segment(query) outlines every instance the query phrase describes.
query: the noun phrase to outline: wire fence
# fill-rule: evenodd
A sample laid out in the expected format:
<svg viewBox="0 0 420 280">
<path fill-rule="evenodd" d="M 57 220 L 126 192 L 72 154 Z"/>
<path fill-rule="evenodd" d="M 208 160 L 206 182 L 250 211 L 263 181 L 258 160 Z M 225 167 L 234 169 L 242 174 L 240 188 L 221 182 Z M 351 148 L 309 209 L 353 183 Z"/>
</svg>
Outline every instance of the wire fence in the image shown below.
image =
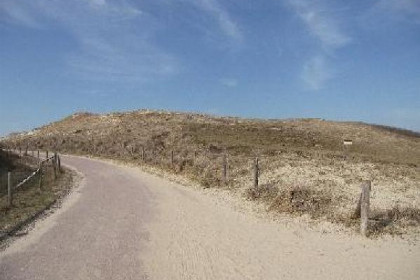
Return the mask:
<svg viewBox="0 0 420 280">
<path fill-rule="evenodd" d="M 14 171 L 12 172 L 13 176 L 11 176 L 11 182 L 12 186 L 16 186 L 23 181 L 29 177 L 34 171 Z M 0 180 L 0 197 L 7 195 L 8 191 L 8 172 L 5 172 L 1 175 Z"/>
<path fill-rule="evenodd" d="M 88 154 L 139 162 L 146 165 L 155 166 L 194 177 L 205 187 L 236 184 L 249 185 L 253 191 L 259 191 L 264 185 L 264 181 L 260 177 L 264 170 L 271 170 L 273 165 L 278 165 L 286 161 L 292 168 L 298 158 L 311 158 L 302 151 L 293 151 L 293 153 L 286 153 L 279 151 L 275 153 L 254 155 L 229 154 L 223 150 L 212 151 L 211 149 L 207 150 L 201 150 L 187 149 L 179 151 L 165 148 L 147 148 L 145 146 L 125 146 L 121 147 L 116 145 L 113 149 L 103 150 L 99 147 L 95 147 L 86 150 Z M 55 154 L 49 157 L 46 151 L 46 158 L 42 160 L 39 159 L 39 151 L 35 152 L 31 151 L 19 149 L 12 151 L 16 154 L 21 155 L 21 158 L 37 159 L 39 167 L 28 173 L 14 174 L 12 186 L 17 189 L 24 185 L 33 178 L 38 178 L 41 189 L 43 163 L 48 164 L 49 162 L 54 170 L 54 177 L 57 176 L 56 172 L 60 165 L 60 158 Z M 364 216 L 369 210 L 369 191 L 365 191 L 365 195 L 360 197 L 357 209 L 363 210 Z M 338 154 L 322 155 L 322 159 L 327 160 L 340 159 L 343 157 Z M 366 235 L 367 222 L 365 220 L 361 225 L 361 232 Z M 0 176 L 0 182 L 2 186 L 7 185 L 7 176 Z M 9 193 L 4 191 L 4 187 L 0 189 L 0 197 Z M 34 161 L 33 165 L 38 164 Z"/>
<path fill-rule="evenodd" d="M 27 187 L 37 187 L 41 192 L 43 185 L 43 177 L 51 173 L 46 172 L 49 168 L 53 168 L 53 175 L 55 180 L 61 171 L 61 163 L 59 155 L 55 153 L 52 156 L 48 157 L 48 152 L 46 152 L 46 158 L 41 159 L 38 151 L 36 158 L 32 150 L 31 154 L 26 150 L 23 156 L 22 151 L 14 150 L 4 150 L 7 158 L 13 157 L 13 164 L 19 169 L 11 171 L 7 171 L 3 170 L 0 175 L 0 198 L 7 196 L 7 207 L 13 207 L 13 194 Z"/>
</svg>

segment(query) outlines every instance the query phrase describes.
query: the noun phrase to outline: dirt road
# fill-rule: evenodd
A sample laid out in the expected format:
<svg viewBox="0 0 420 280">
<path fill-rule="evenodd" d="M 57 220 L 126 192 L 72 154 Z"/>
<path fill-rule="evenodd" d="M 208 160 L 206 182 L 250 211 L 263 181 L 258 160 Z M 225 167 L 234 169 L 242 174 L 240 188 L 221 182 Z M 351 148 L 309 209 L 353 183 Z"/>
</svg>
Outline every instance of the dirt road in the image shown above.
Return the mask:
<svg viewBox="0 0 420 280">
<path fill-rule="evenodd" d="M 420 246 L 400 239 L 376 240 L 367 240 L 355 235 L 341 234 L 307 230 L 293 223 L 285 224 L 255 217 L 244 211 L 234 210 L 231 203 L 227 200 L 169 182 L 133 168 L 117 166 L 99 161 L 75 157 L 64 157 L 63 162 L 78 169 L 85 177 L 80 187 L 67 198 L 61 209 L 43 220 L 36 223 L 35 229 L 16 241 L 0 254 L 0 279 L 41 279 L 45 280 L 72 279 L 324 279 L 418 279 L 420 272 Z"/>
</svg>

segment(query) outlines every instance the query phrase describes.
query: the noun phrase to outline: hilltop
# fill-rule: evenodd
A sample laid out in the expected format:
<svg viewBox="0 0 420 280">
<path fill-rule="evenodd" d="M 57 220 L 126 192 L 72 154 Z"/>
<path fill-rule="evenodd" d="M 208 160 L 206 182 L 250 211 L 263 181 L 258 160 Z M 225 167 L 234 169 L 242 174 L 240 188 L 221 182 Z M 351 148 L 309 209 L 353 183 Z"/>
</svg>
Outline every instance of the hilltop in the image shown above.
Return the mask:
<svg viewBox="0 0 420 280">
<path fill-rule="evenodd" d="M 354 144 L 346 152 L 354 159 L 365 159 L 395 163 L 419 165 L 420 161 L 420 134 L 415 132 L 395 128 L 351 122 L 334 122 L 315 119 L 267 120 L 233 118 L 229 117 L 215 117 L 206 115 L 144 110 L 126 113 L 114 113 L 103 115 L 88 113 L 78 113 L 30 132 L 19 134 L 15 133 L 4 142 L 8 144 L 10 140 L 17 145 L 36 147 L 40 149 L 57 149 L 61 151 L 76 153 L 94 152 L 107 155 L 121 155 L 134 148 L 135 152 L 141 146 L 159 151 L 166 149 L 184 150 L 186 144 L 191 149 L 211 149 L 236 154 L 253 155 L 298 151 L 310 153 L 315 152 L 339 154 L 343 154 L 343 139 L 351 139 Z"/>
<path fill-rule="evenodd" d="M 315 219 L 321 219 L 353 225 L 353 221 L 350 217 L 359 197 L 361 180 L 372 180 L 373 188 L 372 204 L 377 218 L 388 222 L 377 224 L 378 232 L 404 233 L 407 228 L 418 228 L 420 221 L 420 180 L 419 176 L 420 156 L 420 135 L 414 132 L 393 128 L 354 122 L 335 122 L 318 119 L 298 119 L 276 120 L 245 119 L 230 117 L 219 117 L 197 114 L 142 110 L 133 112 L 105 114 L 78 113 L 27 133 L 10 136 L 2 141 L 3 145 L 33 149 L 48 149 L 70 154 L 89 155 L 135 163 L 156 166 L 169 172 L 173 172 L 198 182 L 203 186 L 225 188 L 267 205 L 269 210 L 301 215 L 306 214 Z M 252 190 L 252 171 L 254 159 L 259 156 L 261 172 L 259 191 Z M 222 165 L 226 154 L 228 159 L 228 182 L 222 181 Z M 352 145 L 343 146 L 343 140 L 352 140 Z"/>
</svg>

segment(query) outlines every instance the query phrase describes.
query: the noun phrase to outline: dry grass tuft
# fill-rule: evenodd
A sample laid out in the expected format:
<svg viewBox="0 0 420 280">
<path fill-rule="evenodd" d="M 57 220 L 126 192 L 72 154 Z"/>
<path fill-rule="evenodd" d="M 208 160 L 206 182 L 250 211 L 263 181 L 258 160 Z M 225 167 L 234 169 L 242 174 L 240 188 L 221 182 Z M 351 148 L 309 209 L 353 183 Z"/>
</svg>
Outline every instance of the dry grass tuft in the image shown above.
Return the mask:
<svg viewBox="0 0 420 280">
<path fill-rule="evenodd" d="M 378 235 L 386 233 L 393 235 L 400 235 L 406 233 L 408 228 L 414 228 L 420 226 L 420 210 L 415 208 L 407 207 L 402 207 L 396 206 L 391 209 L 385 210 L 374 210 L 371 214 L 371 233 L 374 235 Z"/>
<path fill-rule="evenodd" d="M 308 214 L 313 218 L 318 218 L 322 216 L 327 216 L 330 212 L 330 208 L 332 200 L 331 195 L 325 192 L 321 192 L 313 190 L 307 187 L 299 186 L 292 186 L 279 190 L 279 188 L 271 184 L 267 184 L 254 188 L 249 188 L 246 193 L 246 197 L 251 200 L 259 200 L 264 201 L 270 204 L 269 209 L 271 211 L 275 211 L 283 213 L 295 214 L 299 215 Z"/>
<path fill-rule="evenodd" d="M 300 186 L 292 186 L 285 189 L 281 190 L 274 200 L 272 202 L 269 208 L 271 210 L 293 214 L 309 214 L 313 218 L 317 218 L 328 215 L 330 213 L 331 197 L 328 193 L 316 191 L 306 187 Z"/>
<path fill-rule="evenodd" d="M 275 186 L 271 184 L 266 184 L 262 185 L 257 188 L 250 188 L 246 190 L 246 197 L 251 200 L 259 200 L 257 199 L 266 200 L 271 200 L 276 198 L 279 191 L 278 187 Z"/>
</svg>

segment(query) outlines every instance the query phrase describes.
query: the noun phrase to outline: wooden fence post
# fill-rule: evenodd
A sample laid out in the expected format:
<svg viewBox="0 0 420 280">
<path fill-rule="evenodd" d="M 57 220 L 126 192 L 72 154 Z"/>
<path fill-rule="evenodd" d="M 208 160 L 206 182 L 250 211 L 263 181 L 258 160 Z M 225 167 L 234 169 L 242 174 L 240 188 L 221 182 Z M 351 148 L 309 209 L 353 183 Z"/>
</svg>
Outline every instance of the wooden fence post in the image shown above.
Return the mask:
<svg viewBox="0 0 420 280">
<path fill-rule="evenodd" d="M 58 154 L 54 153 L 54 158 L 53 156 L 52 162 L 54 174 L 54 180 L 58 179 L 57 178 L 57 155 Z"/>
<path fill-rule="evenodd" d="M 28 146 L 26 146 L 25 150 L 25 154 L 23 155 L 28 156 Z"/>
<path fill-rule="evenodd" d="M 226 186 L 228 179 L 227 180 L 227 175 L 228 161 L 227 156 L 228 155 L 224 154 L 223 161 L 223 182 Z"/>
<path fill-rule="evenodd" d="M 174 165 L 174 152 L 175 151 L 171 150 L 171 166 L 173 169 Z"/>
<path fill-rule="evenodd" d="M 13 198 L 12 181 L 12 173 L 10 172 L 8 172 L 8 207 L 12 207 L 13 202 Z"/>
<path fill-rule="evenodd" d="M 61 174 L 62 169 L 61 171 L 61 160 L 59 154 L 57 160 L 58 166 L 58 170 Z"/>
<path fill-rule="evenodd" d="M 38 185 L 40 192 L 42 189 L 42 179 L 43 175 L 42 170 L 42 162 L 40 162 L 39 165 L 39 185 Z"/>
<path fill-rule="evenodd" d="M 22 154 L 22 150 L 20 146 L 19 148 L 19 154 L 21 157 Z"/>
<path fill-rule="evenodd" d="M 361 217 L 360 231 L 363 236 L 367 236 L 368 234 L 368 230 L 370 207 L 370 198 L 371 182 L 367 181 L 363 183 L 362 187 L 361 204 L 360 202 L 361 207 L 360 211 Z"/>
<path fill-rule="evenodd" d="M 40 156 L 40 152 L 41 151 L 37 150 L 37 157 L 39 160 Z"/>
<path fill-rule="evenodd" d="M 361 216 L 361 207 L 362 199 L 363 185 L 366 184 L 370 184 L 370 181 L 366 181 L 362 183 L 361 187 L 362 191 L 361 191 L 357 205 L 353 215 L 354 220 L 355 219 L 359 219 Z"/>
<path fill-rule="evenodd" d="M 143 145 L 142 148 L 142 161 L 145 161 L 145 149 Z"/>
<path fill-rule="evenodd" d="M 259 182 L 259 161 L 258 157 L 256 157 L 254 167 L 254 188 L 258 188 Z"/>
<path fill-rule="evenodd" d="M 48 150 L 46 150 L 46 159 L 48 159 Z"/>
</svg>

